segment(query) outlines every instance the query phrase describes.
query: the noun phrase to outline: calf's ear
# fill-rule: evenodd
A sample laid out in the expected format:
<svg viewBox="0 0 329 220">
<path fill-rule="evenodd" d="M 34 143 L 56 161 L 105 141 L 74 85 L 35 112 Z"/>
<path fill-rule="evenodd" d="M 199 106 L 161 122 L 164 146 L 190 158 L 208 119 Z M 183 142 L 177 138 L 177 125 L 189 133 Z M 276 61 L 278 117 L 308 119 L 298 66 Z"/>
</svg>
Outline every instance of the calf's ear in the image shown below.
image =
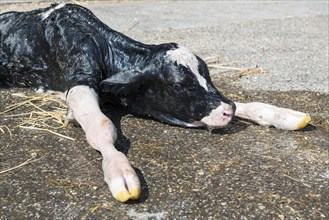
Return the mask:
<svg viewBox="0 0 329 220">
<path fill-rule="evenodd" d="M 149 81 L 147 79 L 147 74 L 143 74 L 142 75 L 140 71 L 133 70 L 129 70 L 127 71 L 123 71 L 116 74 L 100 82 L 100 90 L 105 93 L 122 94 L 128 94 L 135 91 L 141 86 L 141 82 L 147 83 L 145 82 Z"/>
</svg>

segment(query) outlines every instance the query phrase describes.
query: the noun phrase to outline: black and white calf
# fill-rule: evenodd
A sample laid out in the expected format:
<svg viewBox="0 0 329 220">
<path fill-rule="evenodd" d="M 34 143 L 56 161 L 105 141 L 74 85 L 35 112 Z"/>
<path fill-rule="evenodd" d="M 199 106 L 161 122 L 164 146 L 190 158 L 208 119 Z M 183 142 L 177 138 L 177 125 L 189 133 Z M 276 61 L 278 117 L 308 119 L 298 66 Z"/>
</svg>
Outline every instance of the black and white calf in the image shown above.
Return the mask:
<svg viewBox="0 0 329 220">
<path fill-rule="evenodd" d="M 174 43 L 155 45 L 147 45 L 133 40 L 122 34 L 111 29 L 95 17 L 92 12 L 85 8 L 74 4 L 57 4 L 44 9 L 40 9 L 28 12 L 10 12 L 0 15 L 0 36 L 1 40 L 0 55 L 0 83 L 16 86 L 28 86 L 49 90 L 66 91 L 66 99 L 68 106 L 68 119 L 73 118 L 82 126 L 89 144 L 95 149 L 101 152 L 103 159 L 103 168 L 105 179 L 113 196 L 118 200 L 123 202 L 132 199 L 138 199 L 141 192 L 140 182 L 135 172 L 124 154 L 116 150 L 114 146 L 116 139 L 116 129 L 110 120 L 102 112 L 99 106 L 99 99 L 119 103 L 134 112 L 150 116 L 170 124 L 187 127 L 207 127 L 211 129 L 226 126 L 231 120 L 234 114 L 239 117 L 252 120 L 258 124 L 292 130 L 300 129 L 306 126 L 310 120 L 310 115 L 261 103 L 234 103 L 226 98 L 215 88 L 210 79 L 208 69 L 204 61 L 184 47 Z"/>
</svg>

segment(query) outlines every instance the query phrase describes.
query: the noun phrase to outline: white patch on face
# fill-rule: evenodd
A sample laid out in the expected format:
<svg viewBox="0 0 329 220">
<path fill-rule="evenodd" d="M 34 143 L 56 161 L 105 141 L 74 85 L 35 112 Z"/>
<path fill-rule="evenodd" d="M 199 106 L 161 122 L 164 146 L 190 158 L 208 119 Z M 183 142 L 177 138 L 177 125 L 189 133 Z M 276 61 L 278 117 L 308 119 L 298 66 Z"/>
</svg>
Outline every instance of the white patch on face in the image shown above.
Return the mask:
<svg viewBox="0 0 329 220">
<path fill-rule="evenodd" d="M 182 65 L 189 68 L 196 77 L 201 87 L 202 86 L 207 91 L 208 91 L 206 79 L 202 76 L 200 74 L 198 70 L 198 65 L 199 63 L 195 55 L 185 47 L 179 45 L 178 48 L 173 50 L 167 51 L 166 56 L 170 59 L 178 64 Z"/>
<path fill-rule="evenodd" d="M 40 14 L 40 15 L 42 18 L 42 20 L 45 20 L 48 16 L 49 18 L 49 16 L 52 12 L 65 6 L 65 3 L 62 3 L 58 5 L 54 8 L 52 8 L 45 12 Z"/>
</svg>

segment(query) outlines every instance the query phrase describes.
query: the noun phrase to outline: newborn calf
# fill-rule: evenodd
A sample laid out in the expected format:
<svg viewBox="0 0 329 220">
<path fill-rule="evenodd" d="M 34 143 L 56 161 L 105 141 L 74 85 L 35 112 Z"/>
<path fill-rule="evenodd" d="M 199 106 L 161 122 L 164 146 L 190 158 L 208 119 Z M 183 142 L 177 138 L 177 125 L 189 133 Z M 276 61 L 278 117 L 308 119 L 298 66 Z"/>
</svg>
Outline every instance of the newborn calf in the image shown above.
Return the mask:
<svg viewBox="0 0 329 220">
<path fill-rule="evenodd" d="M 81 6 L 73 4 L 56 4 L 47 8 L 26 12 L 10 12 L 0 15 L 0 36 L 1 40 L 0 55 L 0 83 L 15 86 L 27 86 L 45 90 L 66 91 L 66 99 L 68 106 L 68 119 L 74 119 L 82 126 L 89 144 L 95 149 L 101 152 L 103 159 L 103 169 L 105 179 L 113 196 L 119 201 L 124 202 L 130 199 L 138 199 L 141 192 L 140 182 L 134 170 L 125 156 L 114 147 L 116 139 L 116 129 L 111 121 L 102 112 L 99 106 L 99 99 L 113 103 L 118 103 L 136 113 L 149 116 L 170 124 L 186 127 L 206 127 L 210 129 L 224 127 L 231 121 L 234 115 L 251 120 L 259 124 L 268 126 L 272 125 L 282 129 L 295 130 L 305 127 L 310 119 L 309 115 L 291 110 L 278 108 L 270 105 L 259 103 L 234 103 L 223 96 L 211 82 L 208 69 L 204 61 L 184 47 L 174 43 L 155 45 L 148 45 L 135 41 L 124 35 L 111 29 L 95 17 L 92 12 Z"/>
</svg>

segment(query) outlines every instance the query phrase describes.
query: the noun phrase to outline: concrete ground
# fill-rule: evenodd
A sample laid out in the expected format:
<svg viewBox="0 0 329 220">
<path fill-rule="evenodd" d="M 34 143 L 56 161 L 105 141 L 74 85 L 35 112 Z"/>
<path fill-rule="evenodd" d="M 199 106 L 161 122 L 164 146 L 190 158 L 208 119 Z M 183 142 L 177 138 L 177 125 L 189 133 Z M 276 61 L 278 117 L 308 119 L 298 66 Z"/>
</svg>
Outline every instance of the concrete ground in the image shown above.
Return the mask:
<svg viewBox="0 0 329 220">
<path fill-rule="evenodd" d="M 0 180 L 1 184 L 0 199 L 0 219 L 329 219 L 329 193 L 328 189 L 329 171 L 329 108 L 328 39 L 328 1 L 130 1 L 109 2 L 103 1 L 81 2 L 92 10 L 100 19 L 113 28 L 145 43 L 178 42 L 189 48 L 208 62 L 214 83 L 227 97 L 240 102 L 259 101 L 310 113 L 312 117 L 311 125 L 300 131 L 293 132 L 261 127 L 245 121 L 234 120 L 227 128 L 211 132 L 199 129 L 187 129 L 166 125 L 156 121 L 131 115 L 116 107 L 107 107 L 103 110 L 110 116 L 119 129 L 119 139 L 116 146 L 125 152 L 138 173 L 142 182 L 142 195 L 140 200 L 123 204 L 116 201 L 111 197 L 101 171 L 101 155 L 88 146 L 81 128 L 71 125 L 66 129 L 53 130 L 74 138 L 74 142 L 47 132 L 18 128 L 22 117 L 7 117 L 30 110 L 23 107 L 0 116 Z M 22 99 L 11 94 L 21 92 L 32 94 L 30 89 L 4 88 L 0 90 L 0 113 L 10 105 Z M 1 12 L 12 10 L 27 10 L 48 4 L 44 3 L 0 4 Z M 32 163 L 4 173 L 2 171 L 16 166 L 32 157 Z"/>
</svg>

